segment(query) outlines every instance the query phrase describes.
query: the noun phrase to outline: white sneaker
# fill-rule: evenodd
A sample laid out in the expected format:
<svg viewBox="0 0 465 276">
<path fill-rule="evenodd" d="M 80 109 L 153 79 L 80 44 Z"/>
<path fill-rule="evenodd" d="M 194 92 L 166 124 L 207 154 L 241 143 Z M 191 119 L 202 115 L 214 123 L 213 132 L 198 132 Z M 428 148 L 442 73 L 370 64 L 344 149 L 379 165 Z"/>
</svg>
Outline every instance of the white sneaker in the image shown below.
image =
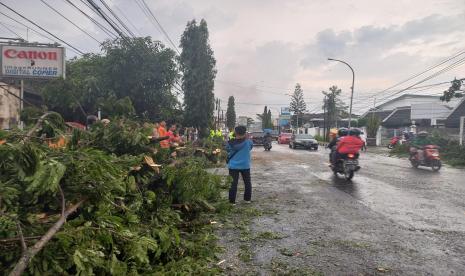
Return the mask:
<svg viewBox="0 0 465 276">
<path fill-rule="evenodd" d="M 247 204 L 251 204 L 251 203 L 250 199 L 249 201 L 245 200 L 244 202 Z"/>
</svg>

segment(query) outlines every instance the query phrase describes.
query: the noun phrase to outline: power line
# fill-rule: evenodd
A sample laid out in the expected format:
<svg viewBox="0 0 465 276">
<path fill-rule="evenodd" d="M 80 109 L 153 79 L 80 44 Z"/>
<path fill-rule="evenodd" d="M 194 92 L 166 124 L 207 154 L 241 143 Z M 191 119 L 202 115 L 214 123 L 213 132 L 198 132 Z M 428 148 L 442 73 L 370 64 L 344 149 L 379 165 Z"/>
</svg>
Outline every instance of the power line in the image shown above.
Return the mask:
<svg viewBox="0 0 465 276">
<path fill-rule="evenodd" d="M 27 18 L 21 14 L 16 11 L 5 4 L 1 2 L 0 1 L 0 5 L 1 5 L 7 8 L 14 13 L 22 18 L 40 29 L 53 37 L 63 43 L 67 45 L 73 49 L 77 52 L 82 55 L 85 53 L 83 52 L 72 45 L 63 40 L 45 29 L 40 26 L 31 20 Z"/>
<path fill-rule="evenodd" d="M 120 28 L 116 25 L 114 21 L 110 18 L 106 14 L 97 4 L 92 1 L 94 0 L 87 0 L 87 1 L 98 13 L 118 34 L 121 38 L 125 38 L 126 36 Z M 84 0 L 80 0 L 82 1 Z"/>
<path fill-rule="evenodd" d="M 41 33 L 17 20 L 10 16 L 0 11 L 0 15 L 1 14 L 13 21 L 21 25 L 27 29 L 25 30 L 29 29 L 31 30 L 40 36 L 45 38 L 50 41 L 55 42 L 55 40 Z"/>
<path fill-rule="evenodd" d="M 415 86 L 431 79 L 438 76 L 439 75 L 451 70 L 464 64 L 465 62 L 465 57 L 464 57 L 444 68 L 427 77 L 422 80 L 421 80 L 406 88 L 402 89 L 390 96 L 387 97 L 392 97 L 401 93 Z M 386 99 L 386 97 L 385 96 L 382 100 Z"/>
<path fill-rule="evenodd" d="M 175 50 L 179 55 L 181 54 L 179 50 L 170 37 L 159 21 L 154 14 L 145 1 L 146 0 L 140 0 L 143 5 L 150 15 L 155 21 L 166 38 L 167 38 L 168 42 L 172 45 Z M 152 22 L 153 24 L 153 21 Z"/>
<path fill-rule="evenodd" d="M 46 2 L 44 0 L 40 0 L 41 2 L 54 11 L 78 29 L 84 33 L 89 37 L 95 41 L 100 44 L 102 44 L 102 43 L 89 33 L 80 27 L 65 16 L 57 10 L 51 6 Z"/>
<path fill-rule="evenodd" d="M 25 40 L 24 38 L 14 31 L 9 28 L 5 23 L 1 22 L 0 21 L 0 25 L 1 25 L 7 30 L 14 34 L 18 37 L 24 40 Z"/>
<path fill-rule="evenodd" d="M 33 28 L 30 27 L 17 20 L 6 14 L 0 11 L 0 15 L 1 14 L 15 22 L 21 25 L 26 28 L 27 31 L 29 29 L 38 35 L 50 41 L 57 43 L 54 39 L 47 36 L 39 32 Z M 81 54 L 71 48 L 68 48 L 68 49 L 76 54 L 80 55 Z"/>
<path fill-rule="evenodd" d="M 100 1 L 113 16 L 125 30 L 129 33 L 131 37 L 135 37 L 134 33 L 125 25 L 123 21 L 119 18 L 105 1 L 106 0 L 100 0 Z"/>
<path fill-rule="evenodd" d="M 138 35 L 141 36 L 141 32 L 140 31 L 131 21 L 119 7 L 115 4 L 115 7 L 126 20 L 135 30 Z"/>
<path fill-rule="evenodd" d="M 378 93 L 382 93 L 388 90 L 398 86 L 411 80 L 425 73 L 450 61 L 456 58 L 465 53 L 465 50 L 461 50 L 453 55 L 453 56 L 446 59 L 435 65 L 431 66 L 423 71 L 412 76 L 404 80 L 393 85 L 388 88 L 383 90 L 380 92 Z"/>
<path fill-rule="evenodd" d="M 81 13 L 93 23 L 98 27 L 111 38 L 115 38 L 118 36 L 112 32 L 112 31 L 108 29 L 99 22 L 94 19 L 81 9 L 69 0 L 62 0 L 64 1 L 76 9 Z"/>
</svg>

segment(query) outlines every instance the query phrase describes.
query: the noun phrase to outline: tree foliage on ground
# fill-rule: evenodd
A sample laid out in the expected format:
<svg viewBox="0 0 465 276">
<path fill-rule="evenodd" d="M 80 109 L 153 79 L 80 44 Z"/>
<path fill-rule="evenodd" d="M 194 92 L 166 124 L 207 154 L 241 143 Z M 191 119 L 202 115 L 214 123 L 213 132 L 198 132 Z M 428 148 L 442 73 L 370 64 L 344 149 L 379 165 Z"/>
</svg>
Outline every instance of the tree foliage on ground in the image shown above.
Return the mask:
<svg viewBox="0 0 465 276">
<path fill-rule="evenodd" d="M 334 85 L 329 88 L 329 92 L 327 91 L 321 91 L 325 97 L 323 101 L 323 108 L 326 112 L 325 111 L 326 117 L 326 125 L 328 129 L 336 126 L 339 119 L 348 117 L 347 106 L 340 98 L 342 92 L 343 91 Z"/>
<path fill-rule="evenodd" d="M 290 111 L 294 112 L 294 114 L 300 115 L 304 113 L 306 109 L 306 104 L 304 98 L 303 91 L 300 84 L 298 82 L 295 87 L 295 89 L 291 97 L 290 107 Z"/>
<path fill-rule="evenodd" d="M 445 101 L 448 102 L 452 99 L 455 98 L 459 98 L 464 96 L 463 90 L 461 89 L 463 85 L 464 80 L 455 78 L 451 83 L 451 85 L 447 90 L 443 92 L 443 96 L 440 97 L 441 101 Z"/>
<path fill-rule="evenodd" d="M 168 151 L 154 150 L 146 137 L 150 129 L 145 129 L 138 123 L 126 120 L 114 120 L 107 127 L 97 123 L 89 132 L 74 130 L 66 148 L 55 148 L 44 145 L 41 132 L 57 137 L 66 130 L 62 120 L 57 113 L 50 113 L 48 126 L 54 131 L 41 128 L 33 129 L 27 137 L 20 133 L 7 137 L 7 143 L 0 146 L 0 275 L 6 275 L 25 260 L 27 266 L 24 275 L 166 275 L 211 274 L 220 273 L 209 264 L 214 259 L 215 245 L 208 223 L 214 209 L 211 204 L 219 204 L 221 178 L 205 172 L 206 158 L 196 157 L 187 151 L 185 156 L 172 157 Z M 153 169 L 153 162 L 162 165 L 161 170 Z M 45 236 L 49 238 L 39 247 Z"/>
<path fill-rule="evenodd" d="M 48 109 L 60 113 L 68 121 L 85 121 L 86 113 L 95 115 L 100 107 L 103 117 L 136 115 L 141 118 L 153 121 L 164 119 L 172 116 L 180 107 L 173 89 L 174 85 L 179 77 L 175 54 L 173 50 L 167 48 L 159 42 L 152 41 L 148 36 L 144 38 L 131 38 L 119 39 L 105 42 L 102 46 L 103 54 L 87 54 L 79 58 L 73 59 L 67 62 L 66 79 L 58 79 L 49 82 L 42 87 L 43 98 Z"/>
<path fill-rule="evenodd" d="M 202 135 L 207 135 L 207 130 L 212 123 L 212 119 L 214 107 L 214 80 L 216 76 L 216 61 L 212 50 L 209 44 L 209 34 L 206 21 L 202 19 L 199 24 L 195 20 L 189 21 L 181 38 L 181 44 L 182 52 L 179 59 L 180 63 L 180 67 L 183 74 L 184 108 L 185 112 L 185 124 L 199 128 Z"/>
<path fill-rule="evenodd" d="M 226 114 L 226 125 L 229 130 L 234 129 L 234 128 L 236 124 L 236 119 L 235 104 L 235 100 L 233 96 L 231 96 L 228 98 L 228 102 Z"/>
<path fill-rule="evenodd" d="M 257 114 L 257 118 L 262 122 L 262 129 L 271 129 L 273 128 L 273 124 L 272 120 L 271 111 L 266 105 L 262 114 Z"/>
</svg>

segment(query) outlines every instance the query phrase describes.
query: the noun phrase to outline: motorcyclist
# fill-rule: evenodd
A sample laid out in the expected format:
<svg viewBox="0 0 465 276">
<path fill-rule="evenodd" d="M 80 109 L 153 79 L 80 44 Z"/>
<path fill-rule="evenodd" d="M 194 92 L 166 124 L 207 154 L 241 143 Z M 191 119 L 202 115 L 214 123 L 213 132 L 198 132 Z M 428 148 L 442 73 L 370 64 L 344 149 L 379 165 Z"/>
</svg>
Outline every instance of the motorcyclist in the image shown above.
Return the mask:
<svg viewBox="0 0 465 276">
<path fill-rule="evenodd" d="M 410 152 L 412 156 L 418 153 L 418 157 L 420 161 L 424 161 L 424 152 L 423 148 L 424 146 L 432 144 L 432 143 L 428 136 L 428 132 L 424 131 L 420 131 L 417 135 L 410 143 L 412 147 L 410 148 Z"/>
<path fill-rule="evenodd" d="M 264 141 L 264 146 L 266 147 L 267 145 L 271 145 L 272 141 L 272 136 L 270 132 L 265 132 L 264 139 L 263 137 Z"/>
<path fill-rule="evenodd" d="M 334 155 L 333 164 L 334 166 L 338 159 L 344 157 L 344 155 L 351 154 L 358 154 L 361 149 L 363 146 L 363 142 L 360 137 L 360 131 L 357 129 L 352 129 L 348 131 L 348 135 L 341 137 L 337 143 L 336 152 Z"/>
<path fill-rule="evenodd" d="M 337 153 L 336 149 L 339 142 L 342 138 L 347 136 L 348 134 L 348 129 L 346 128 L 340 128 L 338 131 L 337 136 L 329 143 L 327 147 L 331 149 L 330 157 L 331 165 L 335 165 L 337 158 Z"/>
</svg>

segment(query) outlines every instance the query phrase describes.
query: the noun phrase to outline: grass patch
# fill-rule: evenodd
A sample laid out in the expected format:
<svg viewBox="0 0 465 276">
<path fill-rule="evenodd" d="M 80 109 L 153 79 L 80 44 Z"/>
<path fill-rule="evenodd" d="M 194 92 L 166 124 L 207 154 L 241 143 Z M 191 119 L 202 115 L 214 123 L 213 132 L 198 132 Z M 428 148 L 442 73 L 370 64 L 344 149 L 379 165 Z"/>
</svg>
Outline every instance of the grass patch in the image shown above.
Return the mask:
<svg viewBox="0 0 465 276">
<path fill-rule="evenodd" d="M 324 275 L 320 272 L 310 267 L 291 267 L 288 263 L 284 262 L 283 261 L 276 258 L 273 258 L 270 263 L 269 266 L 271 271 L 272 271 L 271 275 L 294 276 L 322 276 Z"/>
<path fill-rule="evenodd" d="M 238 256 L 240 260 L 244 262 L 248 262 L 252 261 L 253 255 L 253 253 L 250 246 L 248 245 L 242 245 L 241 244 L 240 249 Z"/>
<path fill-rule="evenodd" d="M 256 237 L 256 239 L 267 240 L 272 240 L 281 239 L 285 237 L 280 234 L 275 232 L 269 231 L 259 233 Z"/>
<path fill-rule="evenodd" d="M 288 256 L 294 256 L 295 253 L 294 250 L 287 248 L 281 248 L 277 250 L 283 255 Z"/>
</svg>

